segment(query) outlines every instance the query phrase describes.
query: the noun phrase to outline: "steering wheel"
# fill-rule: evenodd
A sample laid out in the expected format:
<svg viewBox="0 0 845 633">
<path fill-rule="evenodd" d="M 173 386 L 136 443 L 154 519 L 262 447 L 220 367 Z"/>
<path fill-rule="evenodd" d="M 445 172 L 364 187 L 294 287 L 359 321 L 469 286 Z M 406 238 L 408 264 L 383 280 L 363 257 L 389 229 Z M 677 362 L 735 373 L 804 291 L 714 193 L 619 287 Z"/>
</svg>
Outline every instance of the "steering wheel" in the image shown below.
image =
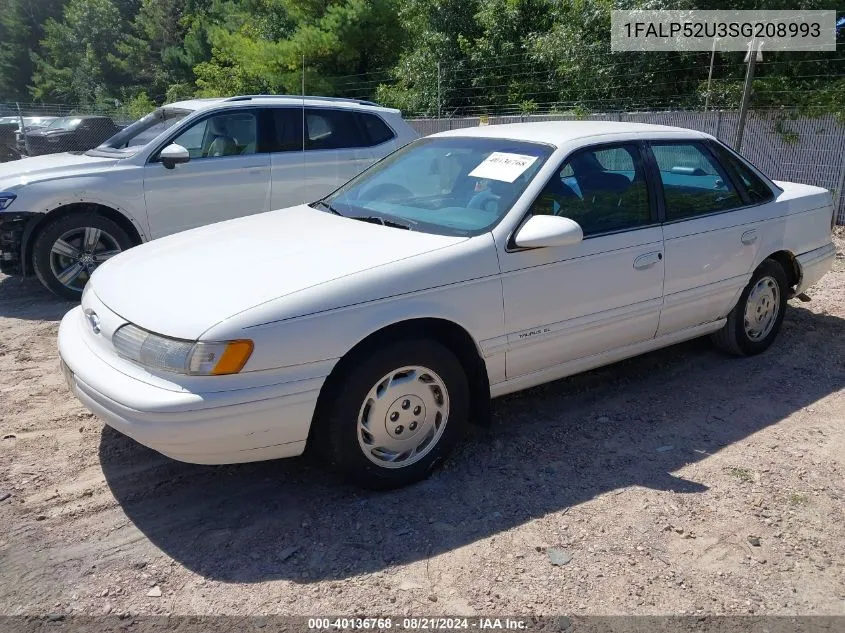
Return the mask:
<svg viewBox="0 0 845 633">
<path fill-rule="evenodd" d="M 361 192 L 366 199 L 379 198 L 395 199 L 411 197 L 413 196 L 412 192 L 405 187 L 394 183 L 384 183 Z"/>
</svg>

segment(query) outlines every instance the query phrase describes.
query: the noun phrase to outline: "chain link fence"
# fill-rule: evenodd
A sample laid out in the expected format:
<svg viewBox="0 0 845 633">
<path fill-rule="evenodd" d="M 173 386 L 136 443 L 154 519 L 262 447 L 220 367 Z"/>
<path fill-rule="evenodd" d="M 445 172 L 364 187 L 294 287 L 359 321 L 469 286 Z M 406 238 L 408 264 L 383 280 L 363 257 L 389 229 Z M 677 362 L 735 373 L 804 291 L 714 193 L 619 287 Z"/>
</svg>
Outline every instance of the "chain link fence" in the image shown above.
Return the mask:
<svg viewBox="0 0 845 633">
<path fill-rule="evenodd" d="M 24 157 L 63 152 L 81 152 L 96 147 L 137 118 L 121 107 L 79 108 L 54 104 L 32 104 L 0 103 L 0 163 Z"/>
<path fill-rule="evenodd" d="M 838 225 L 845 223 L 845 122 L 833 115 L 808 116 L 795 110 L 778 109 L 749 111 L 741 143 L 741 153 L 773 180 L 794 181 L 823 187 L 833 191 Z M 557 114 L 450 118 L 433 119 L 429 118 L 410 119 L 409 123 L 422 135 L 461 128 L 519 122 L 580 120 L 636 122 L 674 126 L 697 130 L 710 134 L 732 147 L 736 147 L 740 112 L 733 111 L 706 111 L 626 112 L 584 115 L 563 113 Z"/>
</svg>

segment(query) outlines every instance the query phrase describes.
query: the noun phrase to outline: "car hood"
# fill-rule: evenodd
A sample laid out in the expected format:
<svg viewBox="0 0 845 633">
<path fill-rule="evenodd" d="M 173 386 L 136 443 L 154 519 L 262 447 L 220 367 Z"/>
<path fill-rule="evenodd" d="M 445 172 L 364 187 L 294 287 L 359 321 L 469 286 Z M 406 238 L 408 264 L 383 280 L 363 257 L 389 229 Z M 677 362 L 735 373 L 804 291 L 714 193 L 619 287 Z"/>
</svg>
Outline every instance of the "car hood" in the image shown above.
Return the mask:
<svg viewBox="0 0 845 633">
<path fill-rule="evenodd" d="M 32 182 L 76 175 L 86 174 L 111 168 L 118 162 L 116 158 L 95 157 L 82 154 L 68 153 L 59 153 L 25 158 L 0 164 L 0 190 L 17 185 L 25 185 Z"/>
<path fill-rule="evenodd" d="M 317 286 L 345 278 L 463 242 L 468 238 L 436 235 L 382 226 L 333 215 L 302 205 L 214 224 L 166 237 L 134 248 L 108 261 L 95 271 L 90 283 L 94 292 L 104 305 L 124 319 L 150 331 L 179 338 L 194 340 L 221 321 L 256 306 Z"/>
<path fill-rule="evenodd" d="M 47 128 L 48 129 L 39 129 L 28 131 L 26 134 L 28 138 L 35 137 L 39 137 L 52 136 L 65 134 L 72 134 L 76 131 L 70 129 L 58 128 L 51 129 Z"/>
</svg>

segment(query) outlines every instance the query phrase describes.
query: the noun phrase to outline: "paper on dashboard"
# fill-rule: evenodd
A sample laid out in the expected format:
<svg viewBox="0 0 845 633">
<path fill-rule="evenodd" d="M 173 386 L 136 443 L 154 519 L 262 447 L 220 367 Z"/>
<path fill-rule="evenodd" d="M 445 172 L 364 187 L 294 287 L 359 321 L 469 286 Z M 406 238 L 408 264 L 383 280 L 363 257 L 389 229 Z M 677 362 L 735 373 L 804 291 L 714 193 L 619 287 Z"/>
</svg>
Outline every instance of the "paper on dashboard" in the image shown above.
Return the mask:
<svg viewBox="0 0 845 633">
<path fill-rule="evenodd" d="M 536 161 L 537 157 L 533 156 L 502 152 L 493 152 L 467 175 L 471 177 L 483 178 L 512 183 Z"/>
</svg>

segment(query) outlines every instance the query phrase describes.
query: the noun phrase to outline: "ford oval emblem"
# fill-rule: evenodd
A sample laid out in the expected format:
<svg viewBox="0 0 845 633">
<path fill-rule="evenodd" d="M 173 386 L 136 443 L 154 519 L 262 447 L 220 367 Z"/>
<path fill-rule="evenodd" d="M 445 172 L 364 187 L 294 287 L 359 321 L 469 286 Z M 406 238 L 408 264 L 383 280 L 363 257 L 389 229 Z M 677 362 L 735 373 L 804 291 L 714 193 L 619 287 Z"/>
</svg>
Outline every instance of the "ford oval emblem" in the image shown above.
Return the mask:
<svg viewBox="0 0 845 633">
<path fill-rule="evenodd" d="M 101 330 L 100 329 L 100 322 L 96 312 L 89 308 L 84 310 L 84 313 L 92 329 L 95 334 L 99 334 Z"/>
</svg>

